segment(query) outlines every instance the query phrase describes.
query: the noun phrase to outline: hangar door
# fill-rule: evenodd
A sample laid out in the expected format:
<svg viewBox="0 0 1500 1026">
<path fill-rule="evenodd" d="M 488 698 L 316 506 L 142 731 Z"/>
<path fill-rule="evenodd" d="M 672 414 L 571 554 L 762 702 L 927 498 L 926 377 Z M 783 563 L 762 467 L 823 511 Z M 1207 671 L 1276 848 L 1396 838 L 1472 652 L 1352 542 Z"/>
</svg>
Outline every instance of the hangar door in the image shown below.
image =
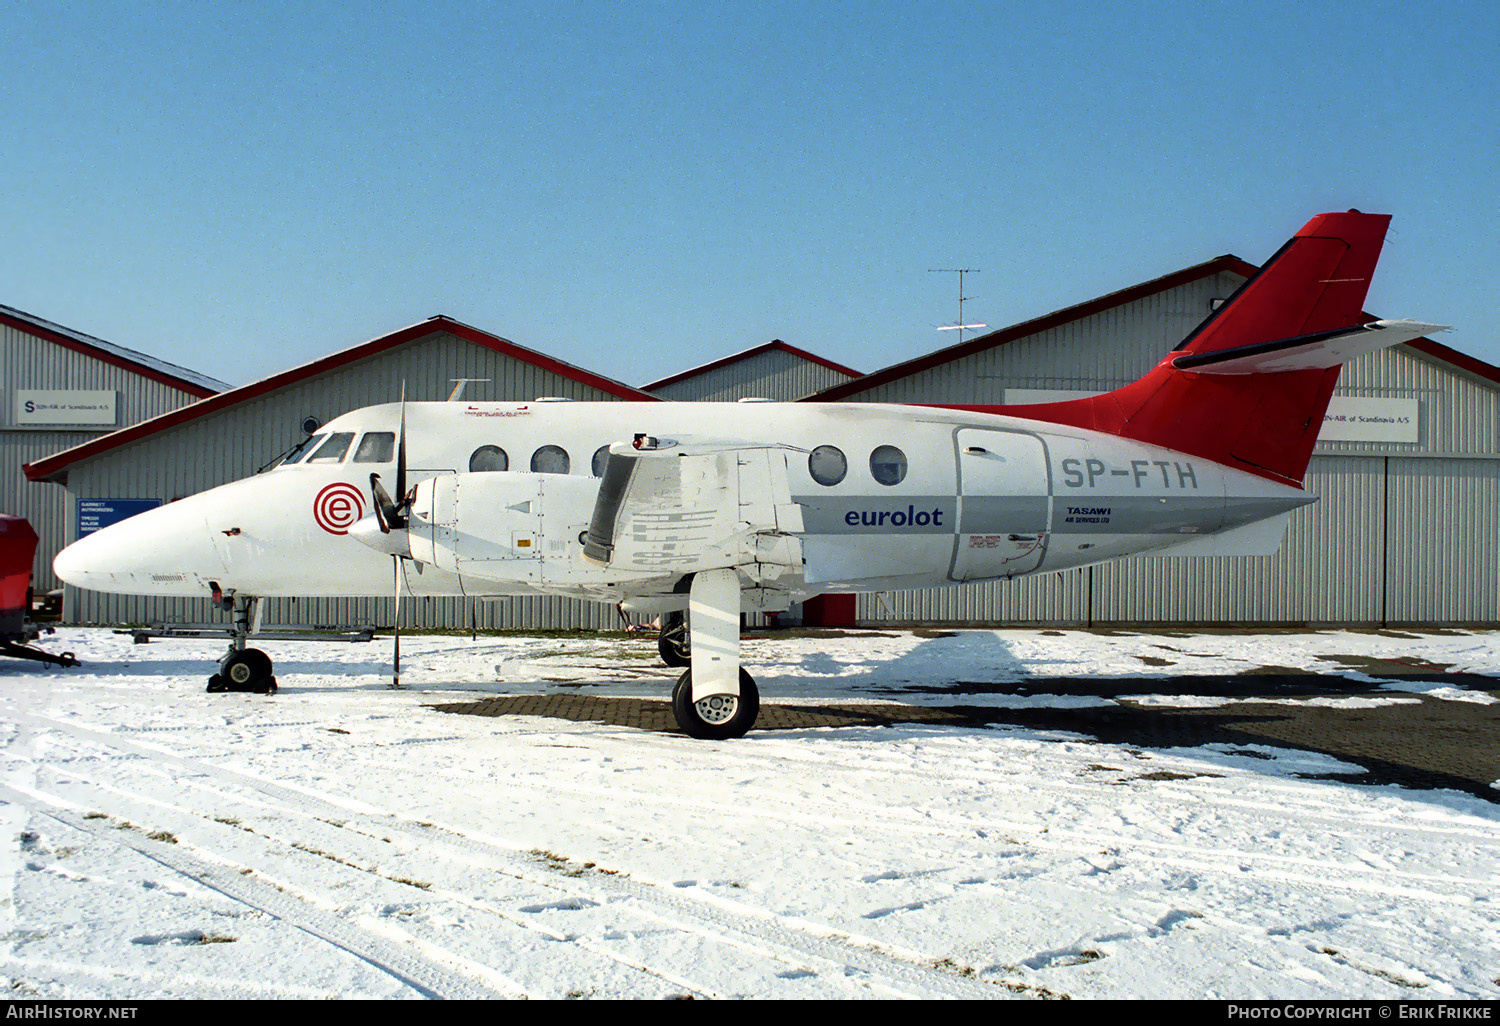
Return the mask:
<svg viewBox="0 0 1500 1026">
<path fill-rule="evenodd" d="M 1385 621 L 1395 623 L 1494 623 L 1500 615 L 1500 489 L 1495 461 L 1472 459 L 1431 459 L 1390 457 L 1387 469 L 1387 511 Z"/>
</svg>

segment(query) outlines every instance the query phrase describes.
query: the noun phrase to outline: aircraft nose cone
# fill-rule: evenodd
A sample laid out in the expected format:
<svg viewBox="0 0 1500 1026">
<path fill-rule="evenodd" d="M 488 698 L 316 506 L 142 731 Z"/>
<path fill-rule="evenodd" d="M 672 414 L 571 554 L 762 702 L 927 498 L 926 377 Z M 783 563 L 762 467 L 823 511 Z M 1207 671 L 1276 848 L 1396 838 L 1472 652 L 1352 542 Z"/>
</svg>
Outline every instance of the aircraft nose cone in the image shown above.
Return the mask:
<svg viewBox="0 0 1500 1026">
<path fill-rule="evenodd" d="M 131 517 L 85 536 L 62 550 L 53 560 L 54 573 L 68 584 L 97 591 L 134 594 L 193 595 L 204 593 L 208 581 L 221 576 L 225 568 L 199 508 L 189 499 Z"/>
<path fill-rule="evenodd" d="M 83 578 L 88 564 L 87 547 L 83 544 L 89 539 L 85 538 L 66 547 L 55 556 L 53 562 L 53 570 L 57 577 L 69 584 L 82 587 L 86 586 Z"/>
</svg>

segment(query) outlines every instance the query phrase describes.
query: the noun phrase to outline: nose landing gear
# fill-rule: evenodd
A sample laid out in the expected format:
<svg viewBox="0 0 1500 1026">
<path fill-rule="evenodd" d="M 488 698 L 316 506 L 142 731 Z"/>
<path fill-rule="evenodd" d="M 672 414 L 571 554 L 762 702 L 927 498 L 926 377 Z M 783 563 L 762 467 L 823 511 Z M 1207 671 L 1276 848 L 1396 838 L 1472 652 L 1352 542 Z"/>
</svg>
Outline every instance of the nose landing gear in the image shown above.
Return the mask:
<svg viewBox="0 0 1500 1026">
<path fill-rule="evenodd" d="M 210 693 L 232 692 L 246 692 L 272 694 L 278 691 L 271 658 L 260 650 L 245 647 L 253 623 L 258 624 L 258 599 L 254 597 L 238 598 L 221 594 L 215 586 L 214 599 L 234 611 L 229 650 L 220 661 L 219 672 L 209 678 L 206 691 Z"/>
</svg>

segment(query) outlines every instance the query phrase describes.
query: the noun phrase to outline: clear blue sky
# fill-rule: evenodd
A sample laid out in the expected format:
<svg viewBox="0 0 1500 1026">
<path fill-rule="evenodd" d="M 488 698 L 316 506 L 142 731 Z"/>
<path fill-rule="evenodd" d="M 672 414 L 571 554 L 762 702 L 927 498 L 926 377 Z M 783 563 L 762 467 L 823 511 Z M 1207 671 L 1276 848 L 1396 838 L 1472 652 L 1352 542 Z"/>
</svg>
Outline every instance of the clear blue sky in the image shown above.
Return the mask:
<svg viewBox="0 0 1500 1026">
<path fill-rule="evenodd" d="M 1260 263 L 1314 213 L 1353 207 L 1395 215 L 1367 309 L 1456 325 L 1441 342 L 1500 364 L 1494 314 L 1500 265 L 1500 6 L 1492 3 L 1249 2 L 1029 3 L 507 3 L 37 2 L 0 9 L 0 232 L 0 302 L 239 384 L 441 313 L 634 385 L 776 338 L 868 372 L 954 342 L 955 281 L 928 268 L 973 267 L 966 318 L 1001 327 L 1228 252 Z"/>
</svg>

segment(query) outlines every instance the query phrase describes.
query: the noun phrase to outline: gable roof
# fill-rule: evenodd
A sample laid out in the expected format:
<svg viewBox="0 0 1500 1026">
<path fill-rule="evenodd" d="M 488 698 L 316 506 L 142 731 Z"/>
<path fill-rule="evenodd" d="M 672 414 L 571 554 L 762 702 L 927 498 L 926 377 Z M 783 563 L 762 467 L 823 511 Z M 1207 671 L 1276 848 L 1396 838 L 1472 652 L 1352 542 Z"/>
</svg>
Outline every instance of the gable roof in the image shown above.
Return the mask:
<svg viewBox="0 0 1500 1026">
<path fill-rule="evenodd" d="M 829 360 L 776 339 L 769 342 L 669 376 L 642 386 L 644 390 L 651 391 L 771 352 L 783 352 L 852 378 L 859 377 L 860 372 Z"/>
<path fill-rule="evenodd" d="M 445 316 L 437 315 L 416 324 L 238 388 L 234 388 L 25 465 L 23 469 L 29 481 L 62 480 L 69 466 L 198 418 L 241 404 L 323 373 L 363 360 L 413 341 L 439 333 L 449 334 L 625 400 L 661 402 L 657 396 L 554 359 Z"/>
<path fill-rule="evenodd" d="M 1223 272 L 1233 273 L 1248 278 L 1259 270 L 1256 266 L 1232 255 L 1226 254 L 1200 264 L 1070 307 L 975 338 L 825 389 L 799 400 L 816 402 L 837 400 L 927 370 L 1120 306 Z"/>
<path fill-rule="evenodd" d="M 74 330 L 6 305 L 0 305 L 0 323 L 168 386 L 201 398 L 224 392 L 232 388 L 229 384 L 177 365 L 122 347 Z"/>
</svg>

